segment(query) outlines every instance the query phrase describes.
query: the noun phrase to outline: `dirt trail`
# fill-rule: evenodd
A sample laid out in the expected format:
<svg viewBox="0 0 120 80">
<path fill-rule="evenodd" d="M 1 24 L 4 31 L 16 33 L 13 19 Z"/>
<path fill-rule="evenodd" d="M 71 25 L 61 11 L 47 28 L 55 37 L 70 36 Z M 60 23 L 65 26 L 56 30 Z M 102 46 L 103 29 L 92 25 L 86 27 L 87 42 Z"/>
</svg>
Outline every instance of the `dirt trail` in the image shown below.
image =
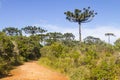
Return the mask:
<svg viewBox="0 0 120 80">
<path fill-rule="evenodd" d="M 26 62 L 26 63 L 22 65 L 11 71 L 12 76 L 11 76 L 4 78 L 0 79 L 1 80 L 68 80 L 65 76 L 59 73 L 44 67 L 38 64 L 36 63 L 38 62 Z"/>
</svg>

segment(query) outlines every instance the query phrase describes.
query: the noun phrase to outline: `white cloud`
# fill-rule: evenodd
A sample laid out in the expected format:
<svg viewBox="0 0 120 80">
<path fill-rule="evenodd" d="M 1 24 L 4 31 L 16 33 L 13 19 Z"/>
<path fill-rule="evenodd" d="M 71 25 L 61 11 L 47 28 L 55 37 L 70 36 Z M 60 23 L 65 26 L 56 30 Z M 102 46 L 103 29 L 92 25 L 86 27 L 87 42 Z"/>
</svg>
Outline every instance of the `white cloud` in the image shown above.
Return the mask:
<svg viewBox="0 0 120 80">
<path fill-rule="evenodd" d="M 120 29 L 118 29 L 112 26 L 98 26 L 98 27 L 91 29 L 86 29 L 88 28 L 84 29 L 83 28 L 83 32 L 82 30 L 84 36 L 83 37 L 89 36 L 89 35 L 97 37 L 101 38 L 100 39 L 105 41 L 108 42 L 108 37 L 104 35 L 106 34 L 104 33 L 112 33 L 116 35 L 116 37 L 111 36 L 111 43 L 114 43 L 116 40 L 117 39 L 120 37 L 120 33 L 119 35 Z"/>
<path fill-rule="evenodd" d="M 83 39 L 88 36 L 92 36 L 97 37 L 104 41 L 108 42 L 108 37 L 104 35 L 106 34 L 104 33 L 112 33 L 116 35 L 116 37 L 111 36 L 111 43 L 113 44 L 116 40 L 116 38 L 117 40 L 120 36 L 119 32 L 120 34 L 120 29 L 117 29 L 116 26 L 97 26 L 94 28 L 82 27 L 82 39 Z M 78 40 L 79 37 L 78 32 L 79 34 L 78 27 L 66 27 L 54 25 L 49 24 L 47 25 L 43 25 L 43 29 L 44 27 L 47 31 L 48 29 L 48 32 L 55 32 L 68 33 L 66 32 L 73 33 L 75 35 L 77 40 Z"/>
</svg>

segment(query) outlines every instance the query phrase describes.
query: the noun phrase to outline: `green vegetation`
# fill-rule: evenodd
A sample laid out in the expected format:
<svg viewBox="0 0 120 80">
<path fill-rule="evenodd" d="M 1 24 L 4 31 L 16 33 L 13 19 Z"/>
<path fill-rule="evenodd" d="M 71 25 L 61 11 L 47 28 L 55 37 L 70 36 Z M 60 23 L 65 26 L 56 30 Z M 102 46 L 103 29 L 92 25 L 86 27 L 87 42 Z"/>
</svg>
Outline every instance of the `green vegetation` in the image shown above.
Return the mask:
<svg viewBox="0 0 120 80">
<path fill-rule="evenodd" d="M 8 36 L 7 38 L 6 35 L 4 33 L 0 32 L 0 78 L 2 74 L 7 74 L 7 73 L 11 67 L 11 65 L 9 65 L 13 62 L 14 56 L 15 55 L 11 53 L 13 53 L 14 46 L 10 40 Z"/>
<path fill-rule="evenodd" d="M 97 13 L 94 12 L 94 10 L 90 10 L 90 7 L 87 8 L 83 8 L 83 11 L 78 9 L 75 9 L 74 12 L 72 12 L 68 11 L 64 13 L 66 15 L 66 19 L 70 21 L 70 22 L 74 22 L 78 23 L 79 27 L 79 40 L 81 44 L 81 23 L 86 23 L 91 21 Z"/>
<path fill-rule="evenodd" d="M 22 37 L 22 33 L 18 33 L 21 34 L 21 35 L 17 35 L 19 34 L 17 33 L 22 31 L 17 29 L 18 28 L 11 27 L 7 27 L 9 28 L 6 28 L 2 30 L 4 32 L 0 32 L 0 77 L 4 77 L 3 76 L 8 74 L 10 69 L 14 68 L 13 67 L 13 66 L 21 64 L 25 61 L 34 60 L 39 59 L 41 55 L 40 52 L 40 48 L 43 46 L 39 44 L 39 39 L 41 38 L 37 35 L 32 35 L 28 37 L 24 36 L 23 35 Z"/>
<path fill-rule="evenodd" d="M 106 43 L 102 41 L 98 38 L 91 36 L 86 37 L 84 40 L 85 41 L 81 43 L 81 47 L 78 45 L 79 41 L 75 41 L 75 36 L 71 33 L 65 33 L 63 34 L 59 32 L 54 32 L 34 34 L 30 33 L 31 35 L 27 37 L 28 36 L 23 36 L 23 34 L 20 35 L 7 35 L 12 33 L 8 31 L 7 32 L 7 33 L 3 31 L 4 32 L 0 32 L 0 77 L 9 73 L 10 69 L 12 69 L 13 66 L 20 64 L 22 64 L 24 61 L 35 60 L 39 59 L 39 63 L 42 64 L 46 65 L 55 69 L 69 76 L 71 80 L 119 80 L 120 76 L 120 52 L 119 54 L 120 46 L 120 39 L 116 40 L 115 44 L 113 45 Z M 14 34 L 16 34 L 15 30 L 17 29 L 15 27 L 13 31 Z M 41 44 L 41 42 L 44 42 L 44 44 Z M 34 30 L 34 25 L 33 28 Z M 41 29 L 43 28 L 38 28 Z"/>
<path fill-rule="evenodd" d="M 6 33 L 6 34 L 11 36 L 22 35 L 22 34 L 21 30 L 18 30 L 18 28 L 10 27 L 3 29 L 2 31 Z"/>
<path fill-rule="evenodd" d="M 73 80 L 119 80 L 120 76 L 120 55 L 117 51 L 115 47 L 114 49 L 115 46 L 110 45 L 105 43 L 106 42 L 99 41 L 101 42 L 89 43 L 82 43 L 82 48 L 79 48 L 79 46 L 68 46 L 60 42 L 53 43 L 53 44 L 49 46 L 45 46 L 42 48 L 41 49 L 41 58 L 39 59 L 40 63 L 46 65 L 51 66 L 51 67 L 60 71 L 65 74 L 69 75 L 70 79 Z"/>
<path fill-rule="evenodd" d="M 9 70 L 13 68 L 13 66 L 21 64 L 25 61 L 34 60 L 38 60 L 39 58 L 39 63 L 42 64 L 46 65 L 59 71 L 69 76 L 71 80 L 120 80 L 120 39 L 116 40 L 115 44 L 113 45 L 110 44 L 103 41 L 98 38 L 91 36 L 86 37 L 83 42 L 82 41 L 80 47 L 79 45 L 79 41 L 74 40 L 75 36 L 71 33 L 63 33 L 65 34 L 58 32 L 47 32 L 47 30 L 45 30 L 39 27 L 33 26 L 28 26 L 24 28 L 23 28 L 19 30 L 19 29 L 13 27 L 9 27 L 4 29 L 0 33 L 0 77 L 3 77 L 3 75 L 7 75 L 9 72 Z M 79 24 L 87 20 L 89 20 L 90 17 L 94 17 L 94 12 L 89 11 L 89 7 L 88 9 L 84 9 L 85 13 L 79 13 L 82 11 L 78 10 L 74 10 L 76 14 L 72 15 L 74 13 L 68 12 L 64 13 L 67 15 L 67 19 L 74 22 L 78 22 Z M 31 35 L 29 36 L 25 36 L 25 33 Z M 82 15 L 86 15 L 84 19 Z M 110 34 L 105 34 L 108 35 L 112 35 Z M 80 15 L 78 16 L 75 15 Z"/>
</svg>

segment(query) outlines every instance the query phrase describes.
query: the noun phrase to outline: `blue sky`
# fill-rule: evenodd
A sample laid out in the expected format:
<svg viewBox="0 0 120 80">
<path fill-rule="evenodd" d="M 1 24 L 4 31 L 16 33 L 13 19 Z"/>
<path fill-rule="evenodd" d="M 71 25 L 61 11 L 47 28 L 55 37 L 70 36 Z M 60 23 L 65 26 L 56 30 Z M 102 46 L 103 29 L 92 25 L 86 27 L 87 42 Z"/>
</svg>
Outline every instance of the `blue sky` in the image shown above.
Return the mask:
<svg viewBox="0 0 120 80">
<path fill-rule="evenodd" d="M 115 34 L 116 36 L 117 37 L 112 37 L 111 41 L 113 42 L 120 37 L 120 16 L 120 12 L 119 8 L 120 4 L 120 0 L 0 0 L 0 30 L 4 29 L 3 28 L 11 26 L 12 27 L 16 27 L 20 28 L 24 27 L 28 25 L 36 25 L 46 29 L 50 32 L 52 31 L 53 32 L 57 31 L 58 32 L 64 32 L 62 33 L 68 32 L 72 32 L 75 36 L 76 34 L 76 39 L 78 39 L 78 27 L 77 23 L 72 23 L 66 20 L 65 17 L 64 12 L 69 10 L 70 11 L 74 11 L 74 9 L 81 9 L 86 8 L 89 6 L 95 11 L 98 13 L 92 21 L 88 23 L 82 24 L 82 38 L 84 38 L 89 35 L 101 38 L 103 40 L 107 41 L 107 37 L 106 37 L 103 35 L 107 32 L 111 32 Z"/>
</svg>

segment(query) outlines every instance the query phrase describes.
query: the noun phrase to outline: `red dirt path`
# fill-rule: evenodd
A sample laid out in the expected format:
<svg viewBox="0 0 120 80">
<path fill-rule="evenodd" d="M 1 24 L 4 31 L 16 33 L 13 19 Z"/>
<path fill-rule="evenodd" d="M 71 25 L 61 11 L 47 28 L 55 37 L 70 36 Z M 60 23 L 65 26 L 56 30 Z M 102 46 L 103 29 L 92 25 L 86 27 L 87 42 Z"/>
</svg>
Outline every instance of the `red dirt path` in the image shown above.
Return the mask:
<svg viewBox="0 0 120 80">
<path fill-rule="evenodd" d="M 36 63 L 38 62 L 26 62 L 26 63 L 22 65 L 11 71 L 11 74 L 12 76 L 0 79 L 1 80 L 68 80 L 67 77 L 66 77 L 63 75 L 59 73 L 44 67 L 38 64 Z"/>
</svg>

